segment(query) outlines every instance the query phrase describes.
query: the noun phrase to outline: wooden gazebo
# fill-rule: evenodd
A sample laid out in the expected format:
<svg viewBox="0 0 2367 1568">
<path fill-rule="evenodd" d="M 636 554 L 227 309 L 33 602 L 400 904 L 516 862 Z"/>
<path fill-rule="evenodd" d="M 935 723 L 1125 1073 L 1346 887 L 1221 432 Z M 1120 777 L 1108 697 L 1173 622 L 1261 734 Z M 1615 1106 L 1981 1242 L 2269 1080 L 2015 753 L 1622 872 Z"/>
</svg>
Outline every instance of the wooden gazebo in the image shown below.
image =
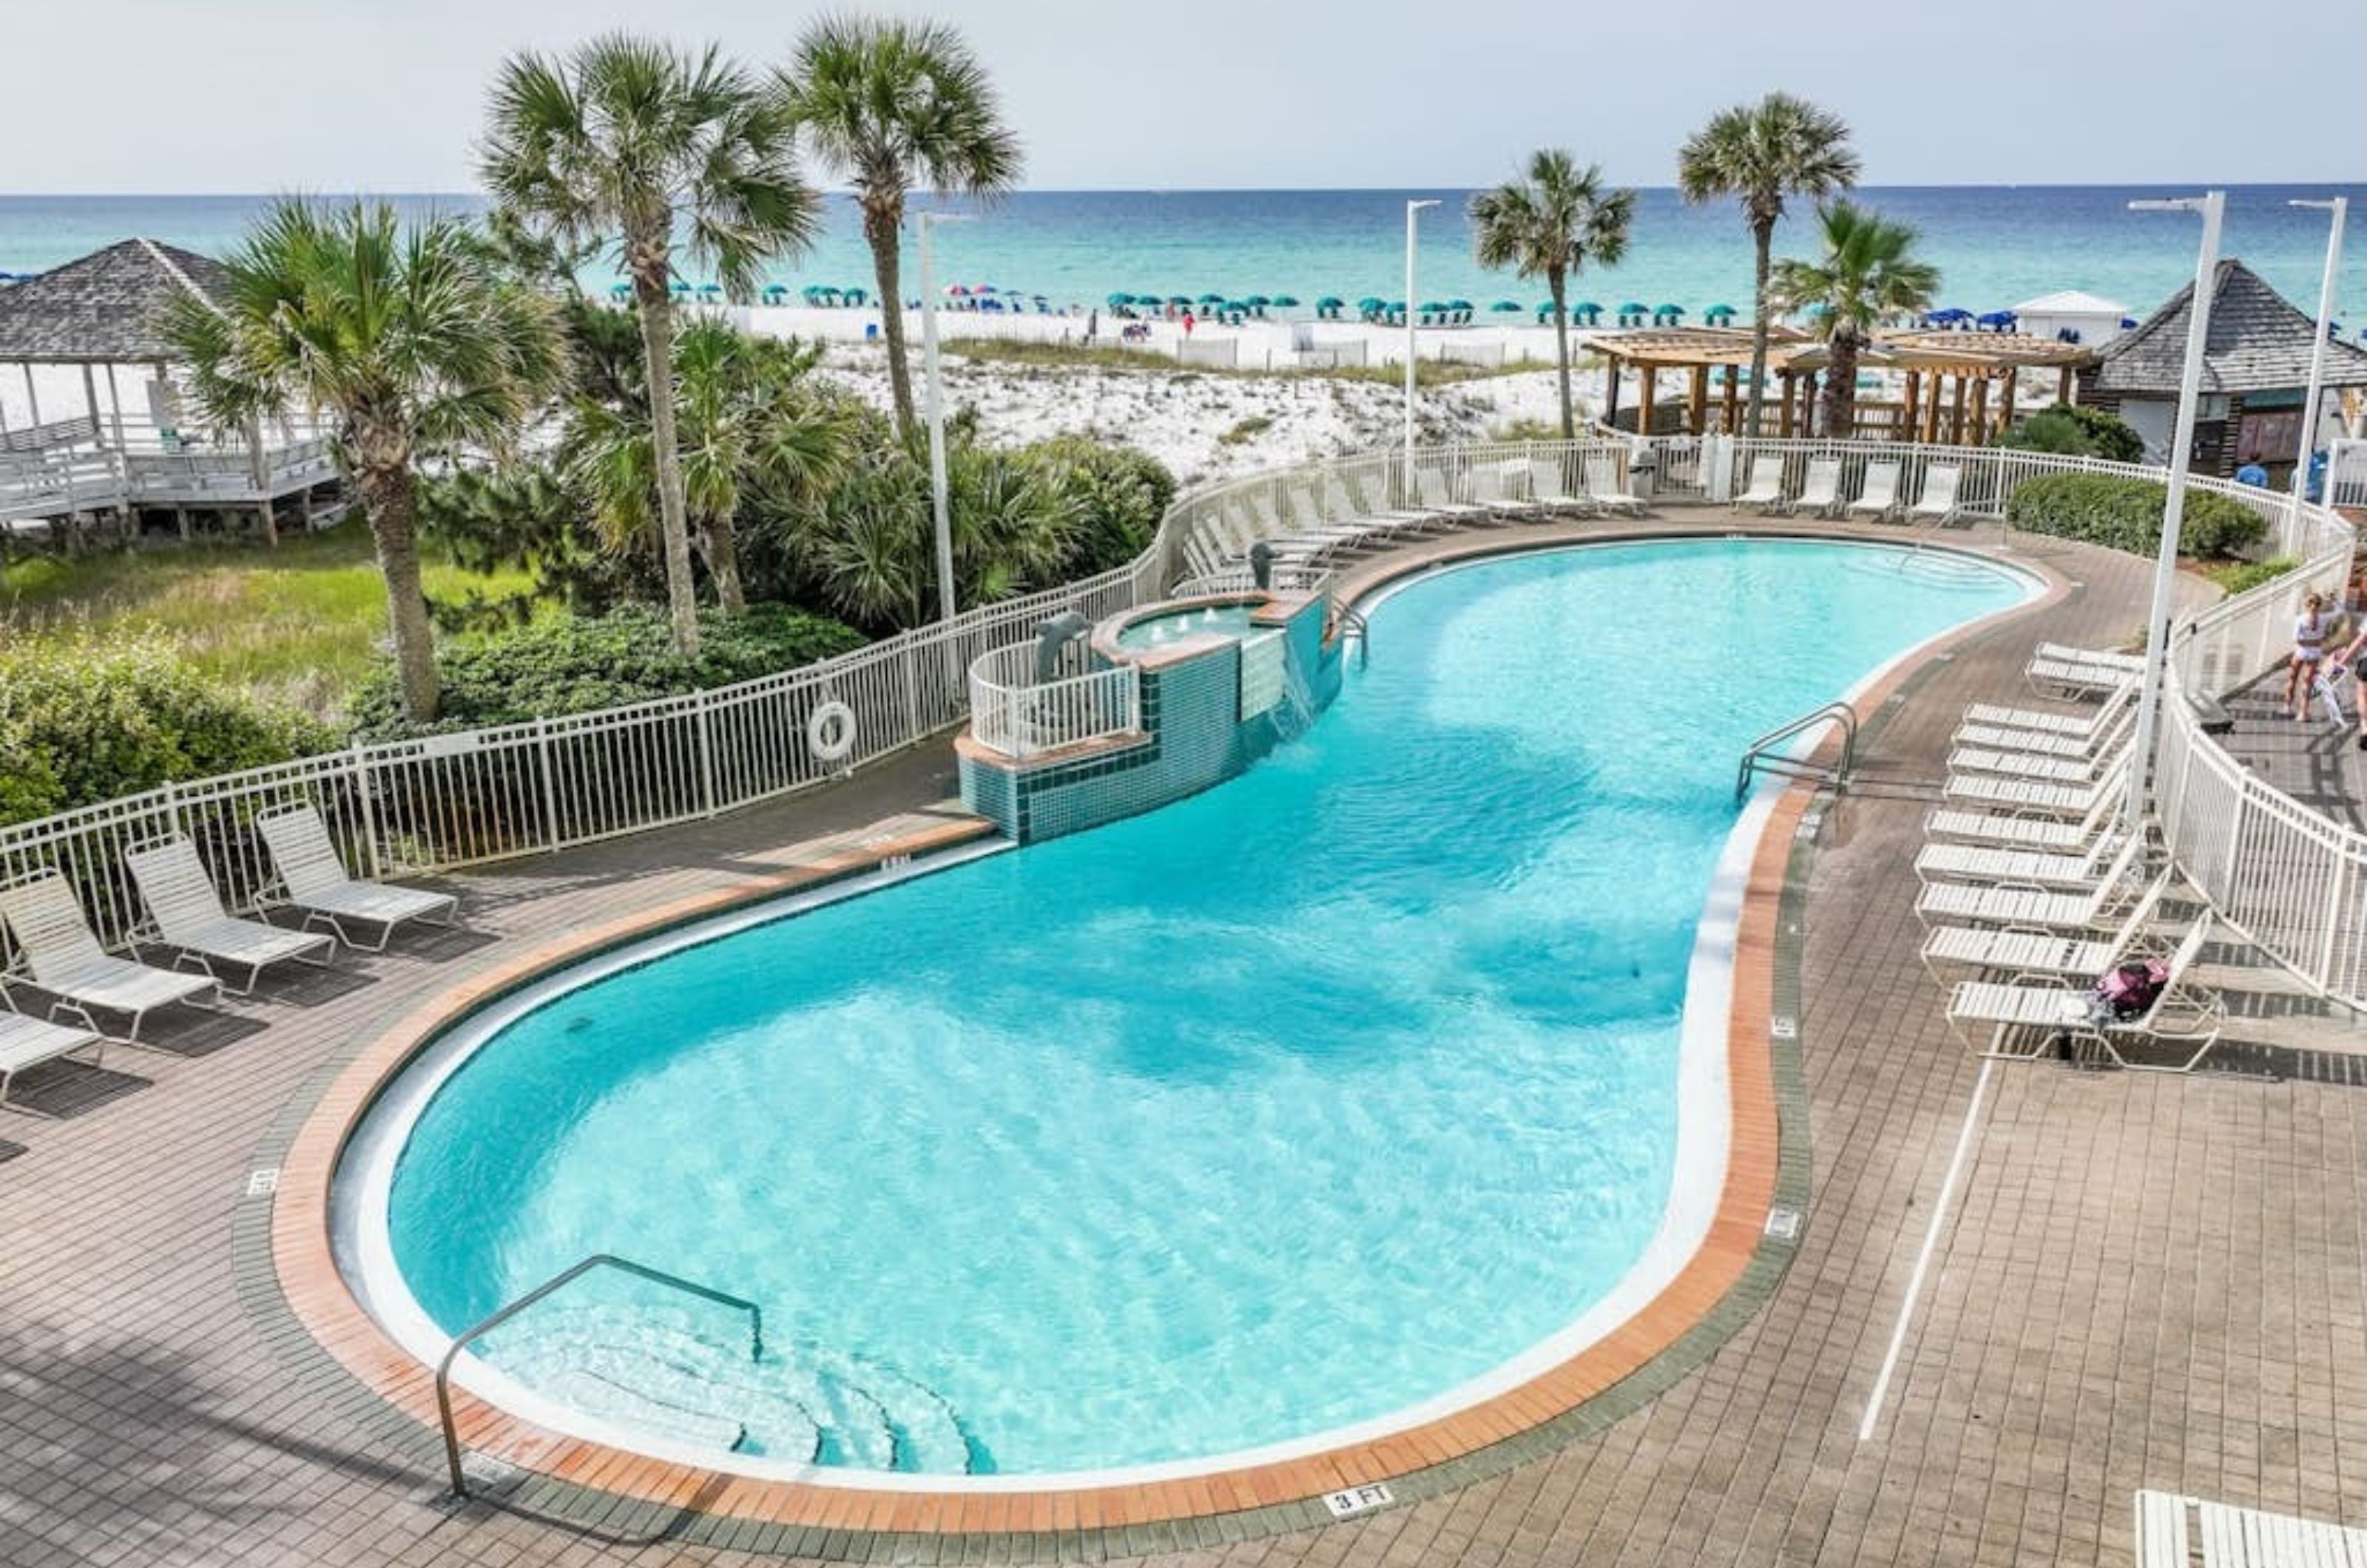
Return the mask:
<svg viewBox="0 0 2367 1568">
<path fill-rule="evenodd" d="M 2094 362 L 2095 351 L 2058 341 L 2005 333 L 1917 330 L 1881 333 L 1859 352 L 1860 369 L 1903 372 L 1903 402 L 1860 401 L 1852 435 L 1978 445 L 2011 420 L 2019 378 L 2023 372 L 2055 371 L 2059 400 L 2071 400 L 2077 369 Z M 1738 433 L 1741 426 L 1741 381 L 1752 356 L 1751 333 L 1743 329 L 1677 328 L 1595 333 L 1587 345 L 1605 358 L 1609 377 L 1604 422 L 1617 423 L 1624 369 L 1637 373 L 1638 423 L 1655 416 L 1659 378 L 1664 374 L 1684 378 L 1688 394 L 1675 434 Z M 1830 362 L 1826 344 L 1795 329 L 1778 325 L 1772 330 L 1767 367 L 1781 388 L 1771 402 L 1772 434 L 1786 437 L 1815 433 L 1816 381 Z M 1989 408 L 1991 383 L 2002 383 L 1994 415 Z M 1720 371 L 1718 395 L 1712 399 L 1712 371 Z"/>
</svg>

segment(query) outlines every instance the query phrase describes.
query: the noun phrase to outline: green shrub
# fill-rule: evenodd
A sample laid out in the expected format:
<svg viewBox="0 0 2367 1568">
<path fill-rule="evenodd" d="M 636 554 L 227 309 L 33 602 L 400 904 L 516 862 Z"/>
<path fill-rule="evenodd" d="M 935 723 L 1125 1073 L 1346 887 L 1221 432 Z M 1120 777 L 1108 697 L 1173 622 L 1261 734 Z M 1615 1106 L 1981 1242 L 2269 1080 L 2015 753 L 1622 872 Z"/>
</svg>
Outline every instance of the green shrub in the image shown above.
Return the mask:
<svg viewBox="0 0 2367 1568">
<path fill-rule="evenodd" d="M 1993 444 L 2000 447 L 2062 455 L 2090 457 L 2132 464 L 2144 460 L 2144 442 L 2135 429 L 2113 413 L 2089 406 L 2057 403 L 2000 433 Z"/>
<path fill-rule="evenodd" d="M 631 606 L 595 616 L 559 616 L 438 650 L 437 668 L 444 698 L 436 729 L 472 728 L 590 711 L 750 680 L 855 649 L 866 639 L 841 623 L 776 605 L 756 605 L 737 618 L 703 612 L 701 651 L 689 660 L 674 653 L 667 616 L 654 607 Z M 416 733 L 402 719 L 399 689 L 391 665 L 375 670 L 357 692 L 352 706 L 357 734 L 371 739 Z"/>
<path fill-rule="evenodd" d="M 335 734 L 303 716 L 273 707 L 209 681 L 177 658 L 160 636 L 144 632 L 99 643 L 90 640 L 46 641 L 0 652 L 0 823 L 23 821 L 178 782 L 286 761 L 334 747 Z"/>
<path fill-rule="evenodd" d="M 2295 557 L 2281 556 L 2267 560 L 2253 562 L 2232 562 L 2212 567 L 2206 573 L 2230 597 L 2240 594 L 2296 569 L 2300 563 Z"/>
<path fill-rule="evenodd" d="M 1079 505 L 1081 527 L 1061 577 L 1070 580 L 1094 575 L 1132 560 L 1147 547 L 1159 522 L 1172 502 L 1178 488 L 1172 474 L 1157 459 L 1133 447 L 1062 435 L 1021 448 L 1021 457 L 1052 472 L 1058 491 Z"/>
<path fill-rule="evenodd" d="M 2007 519 L 2012 526 L 2031 532 L 2080 540 L 2135 554 L 2152 555 L 2158 547 L 2160 517 L 2167 495 L 2164 484 L 2128 476 L 2063 472 L 2035 477 L 2018 484 L 2008 502 Z M 2241 504 L 2222 495 L 2189 489 L 2185 498 L 2181 533 L 2182 553 L 2200 558 L 2233 558 L 2258 544 L 2266 535 L 2266 520 Z"/>
</svg>

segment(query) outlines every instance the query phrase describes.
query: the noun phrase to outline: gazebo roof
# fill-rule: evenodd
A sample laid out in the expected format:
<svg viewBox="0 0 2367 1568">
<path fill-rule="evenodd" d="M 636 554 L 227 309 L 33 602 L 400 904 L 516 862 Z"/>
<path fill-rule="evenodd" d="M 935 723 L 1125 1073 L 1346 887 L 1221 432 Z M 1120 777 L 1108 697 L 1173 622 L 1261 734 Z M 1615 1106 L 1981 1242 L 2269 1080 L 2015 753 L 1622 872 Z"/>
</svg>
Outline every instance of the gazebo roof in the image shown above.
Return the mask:
<svg viewBox="0 0 2367 1568">
<path fill-rule="evenodd" d="M 221 288 L 227 275 L 221 265 L 205 256 L 145 239 L 130 239 L 62 265 L 0 292 L 0 362 L 89 364 L 166 362 L 175 355 L 162 331 L 165 307 L 174 298 L 192 292 L 207 298 Z"/>
<path fill-rule="evenodd" d="M 1694 327 L 1678 327 L 1594 333 L 1587 340 L 1589 347 L 1620 361 L 1661 368 L 1705 366 L 1749 366 L 1754 343 L 1750 329 Z M 1806 333 L 1780 324 L 1770 324 L 1770 363 L 1780 363 L 1786 350 L 1809 341 Z"/>
<path fill-rule="evenodd" d="M 2205 393 L 2238 393 L 2296 389 L 2305 386 L 2317 333 L 2315 319 L 2286 300 L 2238 260 L 2230 258 L 2218 263 L 2201 385 Z M 2119 337 L 2103 350 L 2094 382 L 2099 391 L 2176 396 L 2180 389 L 2193 290 L 2191 282 L 2138 327 Z M 2324 378 L 2328 387 L 2367 386 L 2367 352 L 2341 343 L 2328 343 Z"/>
<path fill-rule="evenodd" d="M 2055 339 L 2015 333 L 1971 333 L 1939 330 L 1914 330 L 1881 333 L 1859 350 L 1861 368 L 1931 372 L 1960 377 L 1994 378 L 2017 370 L 2083 366 L 2095 362 L 2097 351 Z M 1785 368 L 1806 370 L 1822 368 L 1829 357 L 1823 344 L 1806 345 L 1787 355 Z"/>
</svg>

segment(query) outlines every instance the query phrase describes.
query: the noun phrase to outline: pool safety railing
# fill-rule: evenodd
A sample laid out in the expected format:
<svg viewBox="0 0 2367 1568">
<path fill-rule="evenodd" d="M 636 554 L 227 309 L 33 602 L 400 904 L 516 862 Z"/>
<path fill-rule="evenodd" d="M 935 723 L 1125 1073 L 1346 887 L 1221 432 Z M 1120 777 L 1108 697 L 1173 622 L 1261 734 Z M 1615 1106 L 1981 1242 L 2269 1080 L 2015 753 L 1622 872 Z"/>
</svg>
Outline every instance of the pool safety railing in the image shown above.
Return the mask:
<svg viewBox="0 0 2367 1568">
<path fill-rule="evenodd" d="M 1105 737 L 1139 730 L 1139 671 L 1129 662 L 1038 682 L 1035 644 L 1025 644 L 983 653 L 969 670 L 970 736 L 980 744 L 1013 759 L 1024 759 Z"/>
<path fill-rule="evenodd" d="M 746 1314 L 749 1322 L 751 1362 L 762 1360 L 764 1345 L 762 1310 L 755 1303 L 608 1253 L 589 1256 L 496 1310 L 456 1337 L 436 1367 L 434 1382 L 452 1500 L 470 1497 L 460 1443 L 450 1394 L 450 1376 L 455 1364 L 463 1348 L 588 1274 L 602 1269 L 614 1269 Z"/>
<path fill-rule="evenodd" d="M 1573 442 L 1483 442 L 1416 449 L 1410 468 L 1395 449 L 1242 475 L 1180 495 L 1137 560 L 1091 579 L 976 609 L 837 658 L 731 686 L 595 713 L 379 744 L 161 788 L 0 829 L 0 879 L 54 865 L 72 878 L 103 942 L 121 946 L 139 917 L 122 852 L 159 833 L 187 832 L 232 909 L 255 908 L 269 872 L 252 818 L 270 807 L 307 801 L 320 809 L 354 872 L 369 876 L 415 874 L 555 850 L 714 815 L 810 787 L 943 733 L 968 716 L 978 692 L 967 676 L 983 655 L 1027 641 L 1041 620 L 1071 608 L 1094 620 L 1161 600 L 1195 578 L 1247 582 L 1247 539 L 1296 525 L 1353 525 L 1412 509 L 1458 508 L 1473 519 L 1567 514 L 1588 457 L 1609 457 L 1625 484 L 1648 454 L 1654 497 L 1717 504 L 1732 500 L 1756 463 L 1780 463 L 1785 494 L 1797 493 L 1811 459 L 1839 459 L 1844 497 L 1858 493 L 1870 461 L 1899 463 L 1901 499 L 1918 497 L 1933 464 L 1958 468 L 1955 516 L 1964 523 L 2003 521 L 2016 487 L 2043 473 L 2091 472 L 2160 480 L 2160 468 L 2007 449 L 1824 438 L 1639 437 L 1591 427 Z M 2367 1009 L 2367 835 L 2329 819 L 2242 768 L 2202 726 L 2202 708 L 2271 668 L 2301 592 L 2340 586 L 2350 561 L 2352 529 L 2329 507 L 2203 475 L 2189 485 L 2248 506 L 2268 525 L 2260 556 L 2294 558 L 2297 569 L 2176 625 L 2157 768 L 2157 807 L 2168 852 L 2234 929 L 2325 995 Z M 807 728 L 815 708 L 842 702 L 854 713 L 852 749 L 817 756 Z M 2338 499 L 2360 492 L 2358 458 L 2346 450 L 2332 486 Z M 1078 697 L 1079 713 L 1104 714 L 1110 703 Z"/>
<path fill-rule="evenodd" d="M 1332 612 L 1333 623 L 1341 638 L 1353 641 L 1357 651 L 1356 665 L 1360 671 L 1369 664 L 1370 625 L 1365 615 L 1353 604 L 1341 604 L 1334 605 Z"/>
<path fill-rule="evenodd" d="M 1786 778 L 1813 778 L 1843 786 L 1854 768 L 1860 720 L 1855 708 L 1847 702 L 1835 700 L 1759 736 L 1746 749 L 1738 763 L 1735 796 L 1738 805 L 1749 795 L 1755 778 L 1761 773 Z M 1829 725 L 1838 725 L 1841 732 L 1841 752 L 1837 763 L 1829 766 L 1813 763 L 1791 755 L 1790 745 L 1796 739 Z"/>
</svg>

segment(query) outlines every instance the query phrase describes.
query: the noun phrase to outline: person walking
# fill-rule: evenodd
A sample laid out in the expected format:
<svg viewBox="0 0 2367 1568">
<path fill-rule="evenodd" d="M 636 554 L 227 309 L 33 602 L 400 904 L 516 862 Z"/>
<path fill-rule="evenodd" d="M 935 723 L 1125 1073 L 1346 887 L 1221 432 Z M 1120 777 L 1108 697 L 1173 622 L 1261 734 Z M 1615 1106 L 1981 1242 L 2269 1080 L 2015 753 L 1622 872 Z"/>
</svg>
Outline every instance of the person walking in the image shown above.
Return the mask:
<svg viewBox="0 0 2367 1568">
<path fill-rule="evenodd" d="M 2354 614 L 2352 617 L 2352 635 L 2350 641 L 2332 659 L 2329 668 L 2348 671 L 2352 680 L 2354 700 L 2361 726 L 2357 744 L 2359 750 L 2367 750 L 2367 616 Z"/>
<path fill-rule="evenodd" d="M 2329 627 L 2324 595 L 2312 592 L 2305 599 L 2304 613 L 2296 619 L 2293 635 L 2294 648 L 2289 664 L 2288 681 L 2283 704 L 2296 722 L 2305 721 L 2316 675 L 2325 660 Z"/>
<path fill-rule="evenodd" d="M 1184 335 L 1187 340 L 1191 337 L 1195 324 L 1194 313 L 1187 308 L 1182 315 L 1181 323 Z"/>
</svg>

